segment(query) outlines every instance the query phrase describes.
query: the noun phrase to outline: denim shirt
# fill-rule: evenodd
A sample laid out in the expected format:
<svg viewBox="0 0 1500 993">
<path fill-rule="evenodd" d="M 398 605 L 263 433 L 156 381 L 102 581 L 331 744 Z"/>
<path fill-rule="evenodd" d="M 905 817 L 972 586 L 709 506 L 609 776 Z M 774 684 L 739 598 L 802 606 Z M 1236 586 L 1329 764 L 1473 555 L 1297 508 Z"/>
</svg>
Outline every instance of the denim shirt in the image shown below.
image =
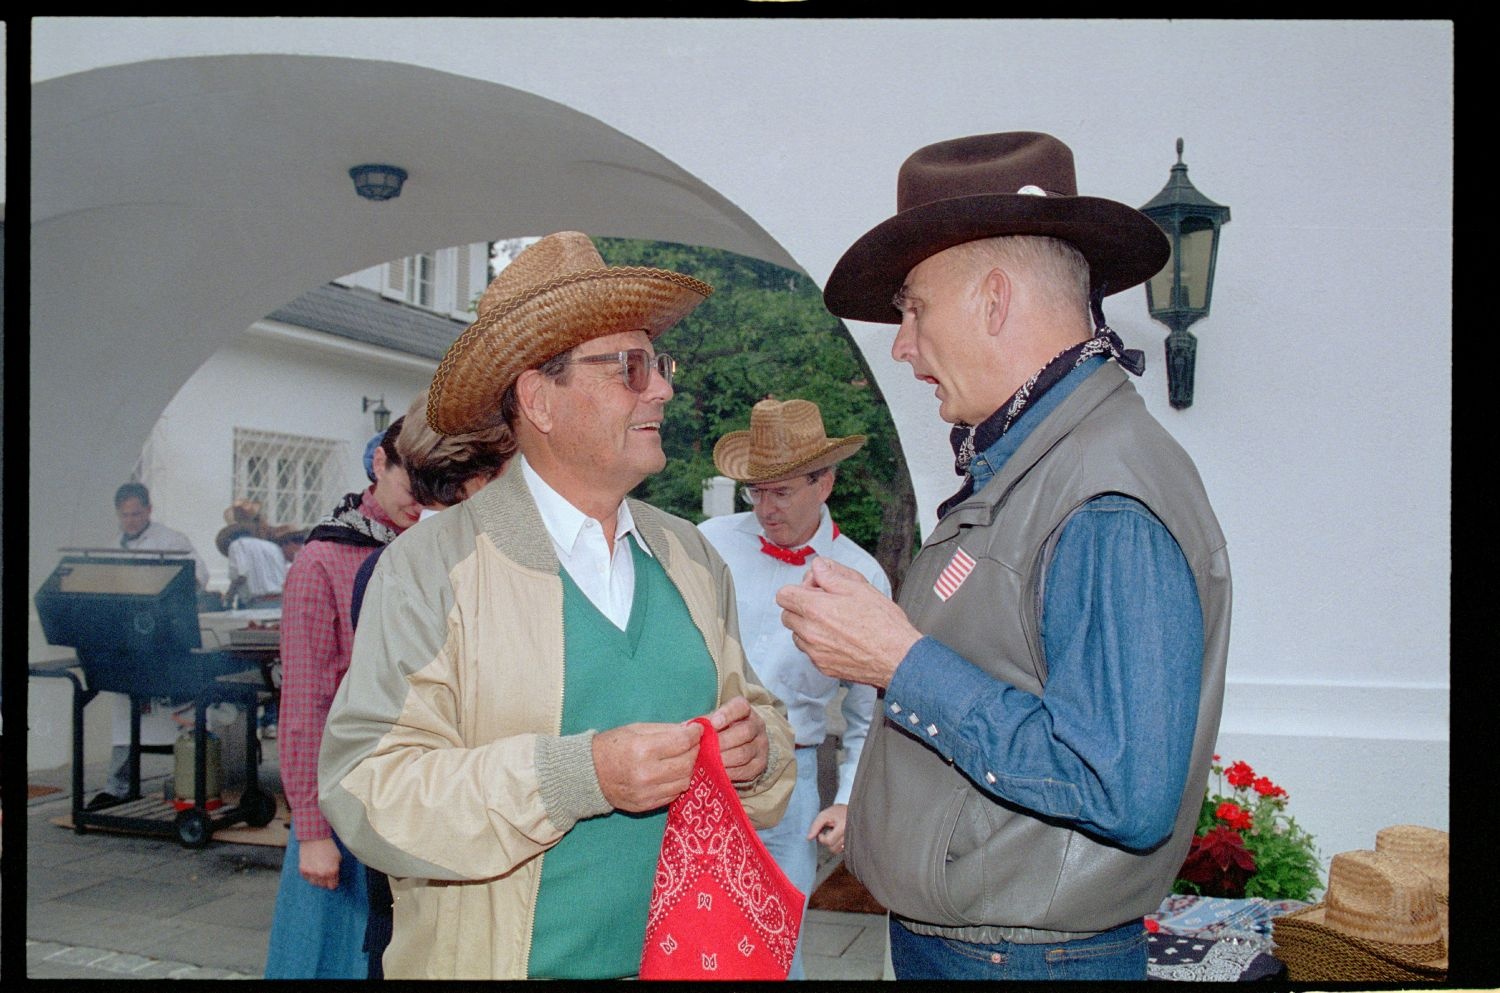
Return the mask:
<svg viewBox="0 0 1500 993">
<path fill-rule="evenodd" d="M 926 742 L 989 793 L 1044 816 L 1061 818 L 1094 835 L 1131 849 L 1150 849 L 1170 835 L 1184 790 L 1197 716 L 1203 648 L 1202 616 L 1193 575 L 1179 546 L 1165 526 L 1139 500 L 1108 493 L 1086 503 L 1065 524 L 1046 574 L 1040 630 L 1049 677 L 1040 697 L 1000 681 L 934 638 L 924 637 L 912 646 L 892 677 L 883 702 L 888 711 L 910 710 L 946 729 L 943 739 Z M 1086 360 L 1028 407 L 1005 434 L 970 463 L 978 492 L 1039 423 L 1106 358 Z M 1082 798 L 1081 807 L 1062 811 L 1055 803 L 1060 792 Z M 1075 790 L 1048 790 L 1047 782 L 1073 785 Z"/>
</svg>

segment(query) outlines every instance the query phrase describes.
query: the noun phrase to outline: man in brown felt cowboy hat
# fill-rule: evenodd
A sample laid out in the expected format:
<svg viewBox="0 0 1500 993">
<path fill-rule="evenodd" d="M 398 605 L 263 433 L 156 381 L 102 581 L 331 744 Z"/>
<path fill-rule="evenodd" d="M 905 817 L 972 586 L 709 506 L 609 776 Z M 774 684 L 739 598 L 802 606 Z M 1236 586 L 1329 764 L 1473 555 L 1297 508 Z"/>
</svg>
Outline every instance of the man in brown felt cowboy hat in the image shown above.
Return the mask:
<svg viewBox="0 0 1500 993">
<path fill-rule="evenodd" d="M 685 789 L 694 768 L 701 728 L 689 719 L 707 713 L 715 727 L 725 768 L 758 827 L 778 820 L 794 785 L 793 742 L 784 709 L 755 679 L 740 648 L 728 570 L 694 526 L 625 496 L 666 463 L 659 432 L 674 366 L 654 341 L 712 292 L 705 283 L 678 273 L 642 267 L 606 267 L 586 234 L 565 231 L 539 239 L 498 275 L 481 298 L 478 318 L 451 346 L 428 389 L 427 424 L 442 434 L 473 432 L 506 420 L 520 452 L 511 468 L 469 499 L 418 524 L 387 548 L 366 588 L 351 666 L 333 702 L 318 767 L 322 810 L 359 860 L 391 876 L 394 933 L 383 959 L 386 978 L 608 978 L 635 975 L 639 965 L 668 804 Z"/>
<path fill-rule="evenodd" d="M 816 840 L 833 852 L 843 852 L 848 798 L 873 711 L 874 687 L 848 683 L 840 708 L 844 720 L 843 751 L 834 803 L 823 808 L 817 782 L 817 748 L 828 734 L 828 709 L 842 681 L 820 674 L 793 644 L 773 599 L 777 588 L 800 580 L 812 556 L 827 557 L 853 569 L 888 596 L 890 583 L 877 561 L 840 531 L 825 506 L 834 486 L 837 463 L 855 454 L 867 441 L 864 435 L 828 438 L 818 405 L 804 399 L 763 400 L 753 406 L 749 429 L 727 433 L 717 442 L 712 456 L 720 473 L 739 482 L 753 512 L 711 518 L 698 525 L 728 564 L 734 577 L 742 644 L 756 673 L 785 705 L 796 737 L 797 783 L 782 823 L 758 833 L 785 873 L 805 896 L 811 896 L 817 868 Z M 787 978 L 804 979 L 800 943 Z"/>
<path fill-rule="evenodd" d="M 804 583 L 777 594 L 795 642 L 824 673 L 885 688 L 881 721 L 870 731 L 850 802 L 847 865 L 891 913 L 891 957 L 898 978 L 1146 978 L 1144 917 L 1168 892 L 1196 823 L 1220 716 L 1231 597 L 1225 543 L 1192 461 L 1148 412 L 1126 376 L 1142 363 L 1103 322 L 1101 298 L 1145 281 L 1168 260 L 1168 241 L 1147 217 L 1121 203 L 1077 194 L 1071 151 L 1051 135 L 1015 132 L 958 138 L 920 148 L 900 167 L 896 214 L 855 242 L 829 277 L 824 301 L 838 316 L 899 325 L 891 355 L 936 389 L 962 481 L 905 577 L 899 608 L 851 571 L 819 558 Z"/>
</svg>

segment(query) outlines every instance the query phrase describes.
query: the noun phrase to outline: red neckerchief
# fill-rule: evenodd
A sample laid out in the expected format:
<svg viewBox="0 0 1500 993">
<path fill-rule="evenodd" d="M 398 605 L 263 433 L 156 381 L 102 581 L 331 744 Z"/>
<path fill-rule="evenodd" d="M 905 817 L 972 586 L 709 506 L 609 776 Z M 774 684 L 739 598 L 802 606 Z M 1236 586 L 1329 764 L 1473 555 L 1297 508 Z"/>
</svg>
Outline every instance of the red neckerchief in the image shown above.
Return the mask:
<svg viewBox="0 0 1500 993">
<path fill-rule="evenodd" d="M 761 535 L 760 539 L 762 552 L 788 564 L 799 567 L 805 565 L 808 557 L 816 553 L 812 546 L 805 546 L 799 549 L 790 549 L 774 544 Z M 832 538 L 836 540 L 840 534 L 838 526 L 834 523 L 832 529 Z"/>
</svg>

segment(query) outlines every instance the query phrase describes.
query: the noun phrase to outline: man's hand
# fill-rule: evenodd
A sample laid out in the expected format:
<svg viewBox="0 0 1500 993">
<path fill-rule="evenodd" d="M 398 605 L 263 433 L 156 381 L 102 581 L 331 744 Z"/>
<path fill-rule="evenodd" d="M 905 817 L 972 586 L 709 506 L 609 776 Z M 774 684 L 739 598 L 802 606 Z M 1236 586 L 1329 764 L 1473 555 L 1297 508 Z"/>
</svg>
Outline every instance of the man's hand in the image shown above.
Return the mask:
<svg viewBox="0 0 1500 993">
<path fill-rule="evenodd" d="M 816 840 L 835 854 L 844 851 L 845 833 L 848 809 L 846 804 L 833 804 L 819 813 L 814 819 L 806 836 L 808 840 Z"/>
<path fill-rule="evenodd" d="M 304 879 L 312 885 L 331 890 L 337 889 L 339 882 L 339 869 L 341 861 L 341 853 L 332 838 L 325 838 L 299 842 L 299 872 Z"/>
<path fill-rule="evenodd" d="M 909 622 L 900 607 L 876 589 L 856 571 L 821 556 L 813 561 L 801 585 L 784 586 L 776 595 L 776 603 L 783 608 L 782 623 L 793 632 L 793 642 L 825 675 L 884 688 L 911 646 L 922 636 Z"/>
<path fill-rule="evenodd" d="M 769 750 L 769 741 L 764 721 L 743 696 L 736 696 L 727 701 L 708 717 L 717 734 L 722 761 L 731 781 L 735 783 L 751 783 L 763 773 L 767 765 Z"/>
<path fill-rule="evenodd" d="M 601 790 L 610 804 L 617 809 L 632 812 L 655 810 L 669 804 L 687 788 L 694 767 L 702 728 L 695 724 L 633 723 L 595 734 L 592 745 L 593 759 Z"/>
</svg>

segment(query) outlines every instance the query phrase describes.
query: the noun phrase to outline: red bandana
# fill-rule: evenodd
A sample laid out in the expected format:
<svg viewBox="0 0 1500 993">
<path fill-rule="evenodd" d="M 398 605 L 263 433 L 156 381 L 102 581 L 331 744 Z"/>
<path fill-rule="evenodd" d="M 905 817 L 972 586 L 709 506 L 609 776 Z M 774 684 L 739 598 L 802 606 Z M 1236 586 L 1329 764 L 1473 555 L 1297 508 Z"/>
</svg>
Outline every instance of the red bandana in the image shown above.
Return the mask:
<svg viewBox="0 0 1500 993">
<path fill-rule="evenodd" d="M 786 980 L 796 946 L 805 899 L 771 857 L 752 826 L 722 765 L 716 735 L 706 718 L 696 718 L 703 727 L 697 762 L 687 790 L 670 806 L 649 912 L 639 979 L 698 979 Z"/>
<path fill-rule="evenodd" d="M 809 556 L 816 554 L 815 549 L 811 546 L 805 546 L 799 549 L 788 549 L 770 542 L 763 536 L 759 536 L 761 543 L 761 551 L 783 562 L 799 567 L 805 565 Z M 832 532 L 832 539 L 838 539 L 840 532 L 838 526 L 834 522 Z"/>
</svg>

